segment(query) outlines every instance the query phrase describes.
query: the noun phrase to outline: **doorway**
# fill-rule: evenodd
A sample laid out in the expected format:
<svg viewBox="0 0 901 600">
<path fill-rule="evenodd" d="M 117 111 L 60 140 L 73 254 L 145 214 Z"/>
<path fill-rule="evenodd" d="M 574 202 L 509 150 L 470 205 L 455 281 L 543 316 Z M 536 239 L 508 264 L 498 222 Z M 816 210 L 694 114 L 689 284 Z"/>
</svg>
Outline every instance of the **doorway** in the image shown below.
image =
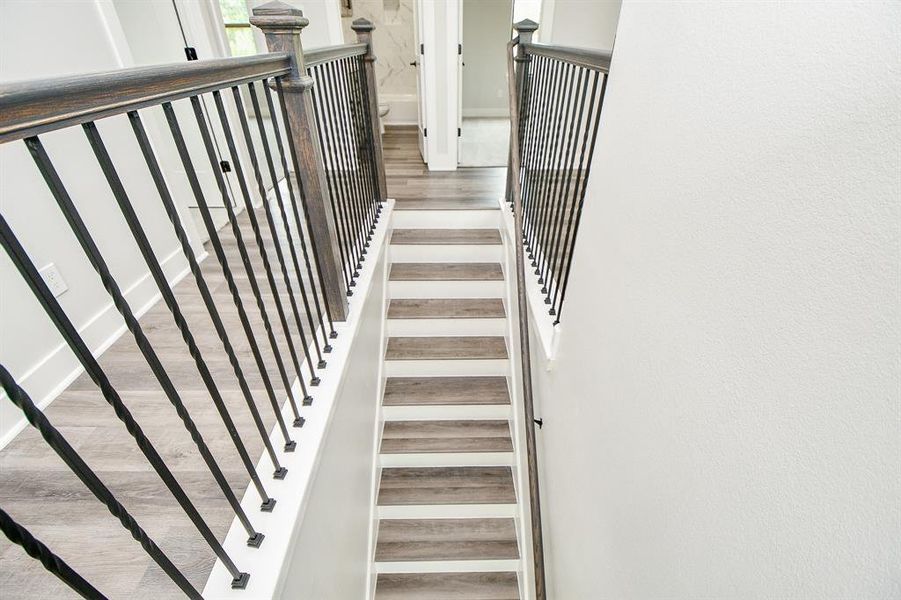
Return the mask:
<svg viewBox="0 0 901 600">
<path fill-rule="evenodd" d="M 480 0 L 461 0 L 461 58 L 458 167 L 498 167 L 507 165 L 509 142 L 509 111 L 506 76 L 506 43 L 510 40 L 513 5 L 512 0 L 494 0 L 487 2 Z"/>
</svg>

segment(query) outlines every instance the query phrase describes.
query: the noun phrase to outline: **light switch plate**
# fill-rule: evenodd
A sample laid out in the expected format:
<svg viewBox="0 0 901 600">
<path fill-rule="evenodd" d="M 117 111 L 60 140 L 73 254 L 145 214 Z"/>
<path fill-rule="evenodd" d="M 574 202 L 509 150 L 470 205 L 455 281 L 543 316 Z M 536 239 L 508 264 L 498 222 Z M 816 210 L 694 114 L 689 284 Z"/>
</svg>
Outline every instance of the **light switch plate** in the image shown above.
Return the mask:
<svg viewBox="0 0 901 600">
<path fill-rule="evenodd" d="M 38 271 L 50 290 L 54 295 L 54 297 L 58 297 L 67 291 L 68 287 L 60 272 L 54 263 L 50 263 Z"/>
</svg>

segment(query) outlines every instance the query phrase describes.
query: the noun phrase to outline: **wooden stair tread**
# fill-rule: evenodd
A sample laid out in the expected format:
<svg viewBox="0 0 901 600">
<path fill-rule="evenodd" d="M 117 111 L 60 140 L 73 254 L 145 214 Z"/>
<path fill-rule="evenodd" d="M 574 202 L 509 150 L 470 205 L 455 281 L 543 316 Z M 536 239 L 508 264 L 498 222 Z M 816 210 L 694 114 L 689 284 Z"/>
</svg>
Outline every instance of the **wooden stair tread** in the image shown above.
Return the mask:
<svg viewBox="0 0 901 600">
<path fill-rule="evenodd" d="M 384 506 L 393 505 L 475 504 L 511 504 L 516 502 L 511 468 L 507 466 L 497 467 L 475 466 L 465 467 L 395 467 L 382 469 L 377 503 Z"/>
<path fill-rule="evenodd" d="M 416 336 L 412 337 L 389 337 L 385 355 L 385 360 L 479 360 L 504 359 L 508 358 L 504 336 Z"/>
<path fill-rule="evenodd" d="M 391 319 L 426 319 L 483 318 L 505 318 L 506 315 L 502 298 L 438 298 L 436 299 L 390 299 L 387 317 Z"/>
<path fill-rule="evenodd" d="M 380 521 L 375 557 L 377 562 L 398 561 L 447 560 L 490 560 L 519 558 L 514 521 L 510 518 L 469 518 L 465 519 L 384 519 Z"/>
<path fill-rule="evenodd" d="M 386 421 L 382 434 L 381 453 L 385 454 L 408 453 L 497 452 L 512 452 L 513 448 L 508 421 L 503 420 L 431 420 L 427 421 Z"/>
<path fill-rule="evenodd" d="M 440 262 L 428 263 L 404 263 L 392 263 L 389 275 L 389 281 L 503 281 L 503 273 L 500 263 L 479 263 L 475 262 L 453 263 Z"/>
<path fill-rule="evenodd" d="M 396 245 L 501 245 L 501 237 L 498 229 L 394 229 L 391 238 L 391 244 Z"/>
<path fill-rule="evenodd" d="M 510 405 L 510 398 L 506 378 L 502 376 L 474 376 L 472 377 L 389 377 L 386 382 L 383 398 L 383 405 L 388 406 L 433 405 Z"/>
<path fill-rule="evenodd" d="M 439 598 L 443 600 L 519 600 L 518 578 L 515 572 L 454 572 L 452 573 L 382 573 L 377 576 L 376 600 L 421 600 L 425 598 Z"/>
<path fill-rule="evenodd" d="M 496 199 L 490 198 L 452 198 L 418 199 L 398 198 L 395 202 L 394 210 L 499 210 L 499 205 Z"/>
</svg>

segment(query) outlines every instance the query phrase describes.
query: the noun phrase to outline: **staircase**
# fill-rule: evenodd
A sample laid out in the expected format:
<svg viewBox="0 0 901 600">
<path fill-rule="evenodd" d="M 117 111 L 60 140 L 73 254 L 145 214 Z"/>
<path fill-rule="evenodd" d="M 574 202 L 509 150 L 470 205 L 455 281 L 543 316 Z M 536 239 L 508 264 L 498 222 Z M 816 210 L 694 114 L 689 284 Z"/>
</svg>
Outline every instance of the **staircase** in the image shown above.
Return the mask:
<svg viewBox="0 0 901 600">
<path fill-rule="evenodd" d="M 445 200 L 433 203 L 423 201 L 398 207 L 391 239 L 386 332 L 388 336 L 384 361 L 383 425 L 379 453 L 379 480 L 376 511 L 378 526 L 373 561 L 377 600 L 438 598 L 447 599 L 519 599 L 520 550 L 517 533 L 517 493 L 514 483 L 514 446 L 511 434 L 508 354 L 502 241 L 498 228 L 500 213 L 491 203 Z"/>
</svg>

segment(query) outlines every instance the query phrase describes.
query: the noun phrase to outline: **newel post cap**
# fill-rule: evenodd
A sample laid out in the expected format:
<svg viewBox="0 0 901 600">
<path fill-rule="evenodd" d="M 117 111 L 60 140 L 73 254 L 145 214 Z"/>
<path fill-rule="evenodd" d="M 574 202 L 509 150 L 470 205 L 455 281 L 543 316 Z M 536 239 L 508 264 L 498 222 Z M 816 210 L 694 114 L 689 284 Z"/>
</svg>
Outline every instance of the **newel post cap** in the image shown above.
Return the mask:
<svg viewBox="0 0 901 600">
<path fill-rule="evenodd" d="M 253 8 L 250 23 L 260 29 L 281 32 L 285 32 L 302 29 L 309 24 L 309 20 L 303 16 L 303 11 L 278 0 L 274 0 L 265 4 Z"/>
<path fill-rule="evenodd" d="M 530 19 L 525 19 L 518 22 L 513 25 L 514 30 L 518 32 L 532 32 L 536 31 L 539 27 L 538 23 Z"/>
<path fill-rule="evenodd" d="M 354 20 L 351 25 L 352 30 L 358 33 L 369 32 L 373 31 L 375 27 L 373 23 L 367 19 L 361 17 Z"/>
</svg>

